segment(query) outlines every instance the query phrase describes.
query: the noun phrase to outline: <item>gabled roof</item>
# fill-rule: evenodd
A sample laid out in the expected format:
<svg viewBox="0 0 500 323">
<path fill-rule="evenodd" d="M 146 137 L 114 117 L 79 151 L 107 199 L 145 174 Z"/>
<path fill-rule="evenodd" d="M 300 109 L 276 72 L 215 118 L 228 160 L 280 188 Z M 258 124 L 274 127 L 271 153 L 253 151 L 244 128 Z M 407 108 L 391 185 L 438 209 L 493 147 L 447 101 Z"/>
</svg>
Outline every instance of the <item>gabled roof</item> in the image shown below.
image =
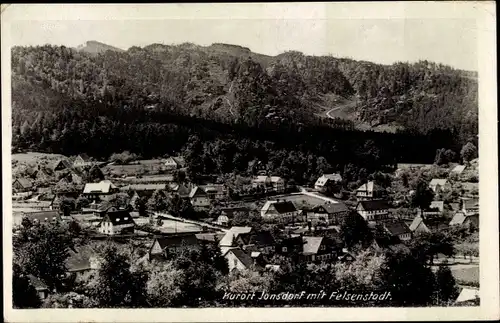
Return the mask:
<svg viewBox="0 0 500 323">
<path fill-rule="evenodd" d="M 110 192 L 112 188 L 113 189 L 117 188 L 116 187 L 115 185 L 108 181 L 102 181 L 98 183 L 89 183 L 85 184 L 84 191 L 82 192 L 86 194 L 91 193 L 102 193 L 106 194 Z"/>
<path fill-rule="evenodd" d="M 235 239 L 239 236 L 237 235 L 249 233 L 254 229 L 251 227 L 232 226 L 226 233 L 219 243 L 220 246 L 232 246 L 233 244 L 234 239 Z"/>
<path fill-rule="evenodd" d="M 252 180 L 252 181 L 256 183 L 263 183 L 267 181 L 270 181 L 270 178 L 268 176 L 264 176 L 261 175 L 257 176 Z"/>
<path fill-rule="evenodd" d="M 24 178 L 19 178 L 14 181 L 14 182 L 18 181 L 20 185 L 24 188 L 32 188 L 33 186 L 31 180 Z"/>
<path fill-rule="evenodd" d="M 250 255 L 249 255 L 245 252 L 242 250 L 238 248 L 234 248 L 236 249 L 231 249 L 227 252 L 229 253 L 233 253 L 234 255 L 247 269 L 252 267 L 254 263 L 253 260 Z"/>
<path fill-rule="evenodd" d="M 78 154 L 80 155 L 76 156 L 81 158 L 86 162 L 90 161 L 90 157 L 85 153 L 81 153 L 83 154 Z"/>
<path fill-rule="evenodd" d="M 71 162 L 69 160 L 65 159 L 60 159 L 62 160 L 59 160 L 54 163 L 52 168 L 55 169 L 58 165 L 62 163 L 65 167 L 66 168 L 71 168 L 72 166 Z"/>
<path fill-rule="evenodd" d="M 174 162 L 176 164 L 181 167 L 185 167 L 186 163 L 184 158 L 179 156 L 177 157 L 171 157 L 167 158 L 167 162 L 169 160 Z"/>
<path fill-rule="evenodd" d="M 457 212 L 453 217 L 450 222 L 449 225 L 459 225 L 463 224 L 466 218 L 466 215 L 462 212 Z"/>
<path fill-rule="evenodd" d="M 451 171 L 453 173 L 461 174 L 465 169 L 467 167 L 464 165 L 458 165 L 454 167 Z"/>
<path fill-rule="evenodd" d="M 285 213 L 296 212 L 297 210 L 294 204 L 290 201 L 279 201 L 272 204 L 278 213 L 282 214 Z"/>
<path fill-rule="evenodd" d="M 135 223 L 132 217 L 128 211 L 124 210 L 118 210 L 114 211 L 107 211 L 105 215 L 103 220 L 109 220 L 113 225 L 134 224 L 136 224 Z"/>
<path fill-rule="evenodd" d="M 411 233 L 410 229 L 408 227 L 404 222 L 400 221 L 397 221 L 393 222 L 387 222 L 383 224 L 384 228 L 393 236 L 397 236 L 403 234 Z"/>
<path fill-rule="evenodd" d="M 382 191 L 383 189 L 383 188 L 372 181 L 368 181 L 368 182 L 364 184 L 357 189 L 357 191 L 367 192 Z"/>
<path fill-rule="evenodd" d="M 349 211 L 348 207 L 343 203 L 324 203 L 326 204 L 317 205 L 313 207 L 313 211 L 319 211 L 323 208 L 328 214 L 332 214 L 339 213 Z"/>
<path fill-rule="evenodd" d="M 189 194 L 189 198 L 197 197 L 202 196 L 207 196 L 206 192 L 202 189 L 199 187 L 196 186 L 192 188 Z"/>
<path fill-rule="evenodd" d="M 41 280 L 33 275 L 29 274 L 30 275 L 27 275 L 31 284 L 37 291 L 48 290 L 48 286 Z"/>
<path fill-rule="evenodd" d="M 468 218 L 477 217 L 478 215 L 477 213 L 473 214 L 469 214 L 467 215 L 462 212 L 456 212 L 449 224 L 450 226 L 455 225 L 460 225 L 464 224 L 467 219 Z"/>
<path fill-rule="evenodd" d="M 475 300 L 479 298 L 480 297 L 479 290 L 477 289 L 463 288 L 455 301 L 455 303 L 465 302 Z"/>
<path fill-rule="evenodd" d="M 342 178 L 340 174 L 336 173 L 332 174 L 325 174 L 318 178 L 316 182 L 315 181 L 315 186 L 324 186 L 329 181 L 338 182 L 342 181 Z"/>
<path fill-rule="evenodd" d="M 276 182 L 283 180 L 281 177 L 277 176 L 271 176 L 270 178 L 271 182 L 275 183 Z"/>
<path fill-rule="evenodd" d="M 323 237 L 317 237 L 303 236 L 303 243 L 304 241 L 303 248 L 303 253 L 304 255 L 308 255 L 317 254 L 320 248 L 322 241 L 323 241 Z"/>
<path fill-rule="evenodd" d="M 415 217 L 411 224 L 409 228 L 412 232 L 416 230 L 420 225 L 423 225 L 428 231 L 429 229 L 424 222 L 423 218 L 419 216 L 418 216 L 416 217 Z"/>
<path fill-rule="evenodd" d="M 199 241 L 196 235 L 194 233 L 192 234 L 183 234 L 179 235 L 165 236 L 160 238 L 156 238 L 155 241 L 157 241 L 163 251 L 165 248 L 176 247 L 180 247 L 184 245 L 187 246 L 199 246 Z"/>
<path fill-rule="evenodd" d="M 358 202 L 358 206 L 357 207 L 361 206 L 363 209 L 364 210 L 369 211 L 378 210 L 382 210 L 389 209 L 390 207 L 387 202 L 388 201 L 380 200 L 375 200 L 371 201 L 362 201 Z"/>
</svg>

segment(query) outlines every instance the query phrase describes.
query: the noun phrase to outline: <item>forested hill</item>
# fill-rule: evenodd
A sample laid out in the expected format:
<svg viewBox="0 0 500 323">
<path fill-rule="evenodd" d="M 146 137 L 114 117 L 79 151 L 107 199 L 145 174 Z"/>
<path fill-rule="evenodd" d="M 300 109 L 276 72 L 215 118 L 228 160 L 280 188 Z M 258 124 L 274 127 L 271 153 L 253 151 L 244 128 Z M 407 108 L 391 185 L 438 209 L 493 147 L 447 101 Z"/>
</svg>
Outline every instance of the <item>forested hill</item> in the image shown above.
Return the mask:
<svg viewBox="0 0 500 323">
<path fill-rule="evenodd" d="M 140 153 L 146 157 L 179 151 L 193 134 L 203 142 L 233 133 L 237 150 L 242 147 L 239 141 L 261 133 L 263 150 L 238 151 L 248 155 L 241 159 L 241 166 L 254 158 L 267 159 L 271 149 L 283 161 L 278 149 L 303 149 L 305 161 L 309 153 L 324 157 L 333 165 L 342 167 L 351 162 L 370 161 L 371 165 L 392 164 L 397 161 L 432 162 L 437 148 L 449 148 L 457 152 L 466 141 L 477 139 L 477 83 L 475 74 L 427 62 L 412 64 L 396 64 L 389 66 L 323 56 L 306 56 L 297 52 L 287 52 L 274 57 L 254 53 L 245 47 L 223 44 L 215 44 L 205 47 L 187 43 L 173 46 L 154 44 L 142 48 L 132 47 L 125 51 L 89 42 L 97 50 L 90 53 L 83 49 L 72 49 L 61 46 L 13 47 L 12 55 L 13 146 L 68 154 L 82 152 L 101 157 L 126 149 Z M 350 99 L 357 97 L 356 117 L 366 122 L 379 123 L 398 123 L 408 130 L 389 135 L 355 131 L 352 121 L 325 118 L 324 113 L 336 99 Z M 379 160 L 368 160 L 365 152 L 376 149 L 370 156 Z M 276 148 L 265 144 L 266 139 L 277 143 Z M 213 159 L 211 154 L 206 163 Z"/>
<path fill-rule="evenodd" d="M 133 47 L 125 51 L 92 40 L 77 51 L 63 47 L 15 47 L 12 52 L 14 106 L 39 111 L 58 108 L 48 102 L 61 93 L 70 98 L 101 100 L 117 108 L 153 108 L 158 105 L 166 105 L 183 113 L 225 122 L 241 120 L 251 125 L 264 121 L 283 122 L 310 122 L 323 112 L 321 108 L 331 108 L 331 97 L 359 96 L 359 103 L 355 112 L 356 118 L 372 125 L 390 123 L 425 133 L 435 128 L 455 129 L 462 141 L 477 134 L 477 82 L 475 74 L 424 61 L 414 64 L 398 63 L 390 66 L 330 57 L 306 56 L 298 52 L 287 52 L 274 57 L 253 53 L 247 48 L 235 45 L 215 44 L 205 47 L 187 43 L 175 46 L 153 44 L 143 48 Z M 34 103 L 33 96 L 40 97 Z"/>
</svg>

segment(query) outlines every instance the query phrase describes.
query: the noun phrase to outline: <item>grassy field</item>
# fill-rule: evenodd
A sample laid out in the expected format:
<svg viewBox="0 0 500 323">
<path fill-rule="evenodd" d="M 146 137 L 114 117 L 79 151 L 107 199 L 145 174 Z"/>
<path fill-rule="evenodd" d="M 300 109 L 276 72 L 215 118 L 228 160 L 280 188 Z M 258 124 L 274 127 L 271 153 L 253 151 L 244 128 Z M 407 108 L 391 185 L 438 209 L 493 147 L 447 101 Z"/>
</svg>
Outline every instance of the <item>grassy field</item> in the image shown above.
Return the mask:
<svg viewBox="0 0 500 323">
<path fill-rule="evenodd" d="M 280 199 L 288 201 L 290 201 L 296 205 L 298 207 L 304 205 L 310 206 L 314 206 L 320 204 L 324 204 L 325 202 L 324 200 L 311 196 L 300 194 L 296 195 L 289 195 L 284 197 L 280 197 Z"/>
</svg>

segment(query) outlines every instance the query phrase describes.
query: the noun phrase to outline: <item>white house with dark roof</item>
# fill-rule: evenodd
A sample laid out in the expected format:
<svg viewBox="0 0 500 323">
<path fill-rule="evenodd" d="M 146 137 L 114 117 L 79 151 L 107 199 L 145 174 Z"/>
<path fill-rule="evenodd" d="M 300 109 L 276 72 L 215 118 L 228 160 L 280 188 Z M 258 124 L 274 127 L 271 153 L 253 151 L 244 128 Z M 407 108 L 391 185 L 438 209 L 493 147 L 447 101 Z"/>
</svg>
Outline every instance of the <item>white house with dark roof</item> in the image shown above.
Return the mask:
<svg viewBox="0 0 500 323">
<path fill-rule="evenodd" d="M 328 203 L 317 205 L 313 207 L 312 212 L 307 212 L 307 220 L 313 222 L 313 225 L 315 222 L 324 221 L 330 225 L 335 225 L 341 222 L 342 219 L 349 214 L 349 209 L 344 203 L 338 202 L 340 203 Z"/>
<path fill-rule="evenodd" d="M 93 164 L 90 158 L 87 154 L 84 153 L 77 155 L 73 162 L 73 167 L 83 167 L 90 166 Z"/>
<path fill-rule="evenodd" d="M 187 234 L 180 234 L 169 236 L 160 237 L 155 239 L 149 251 L 149 259 L 156 259 L 160 258 L 171 259 L 175 255 L 188 249 L 193 250 L 200 250 L 201 246 L 197 237 L 195 233 L 189 233 Z"/>
<path fill-rule="evenodd" d="M 379 199 L 383 198 L 385 194 L 385 190 L 380 186 L 378 185 L 373 181 L 368 181 L 368 182 L 359 187 L 356 191 L 356 196 L 359 202 L 360 201 L 365 201 L 370 200 Z"/>
<path fill-rule="evenodd" d="M 342 181 L 342 179 L 341 175 L 337 173 L 332 173 L 334 174 L 325 174 L 318 178 L 316 182 L 315 183 L 315 189 L 321 191 L 322 191 L 329 185 L 338 183 Z"/>
<path fill-rule="evenodd" d="M 210 206 L 210 201 L 209 197 L 205 191 L 201 188 L 197 186 L 196 186 L 191 189 L 191 190 L 189 194 L 189 198 L 193 207 L 200 208 L 206 208 Z"/>
<path fill-rule="evenodd" d="M 164 164 L 167 169 L 171 170 L 183 168 L 186 166 L 186 163 L 183 157 L 169 157 L 165 160 Z"/>
<path fill-rule="evenodd" d="M 106 211 L 99 225 L 99 232 L 103 234 L 110 235 L 116 235 L 128 233 L 134 233 L 135 222 L 129 212 L 125 210 L 119 210 L 111 210 Z"/>
<path fill-rule="evenodd" d="M 386 201 L 382 200 L 373 200 L 369 201 L 360 201 L 357 205 L 356 210 L 366 221 L 373 222 L 386 219 L 389 217 L 389 211 L 390 207 Z"/>
<path fill-rule="evenodd" d="M 258 271 L 263 270 L 263 267 L 259 265 L 257 261 L 256 262 L 256 257 L 252 257 L 252 253 L 245 252 L 245 251 L 239 248 L 233 248 L 228 250 L 224 253 L 224 257 L 227 261 L 230 272 L 235 271 L 241 271 L 254 270 Z"/>
<path fill-rule="evenodd" d="M 113 183 L 108 180 L 104 180 L 97 183 L 89 183 L 85 184 L 83 191 L 83 196 L 84 196 L 90 199 L 95 200 L 104 196 L 111 195 L 119 191 L 119 190 Z"/>
<path fill-rule="evenodd" d="M 255 177 L 252 181 L 252 187 L 256 188 L 257 187 L 262 187 L 268 192 L 270 191 L 278 193 L 283 193 L 285 190 L 285 180 L 282 178 L 278 176 L 266 176 L 260 175 Z"/>
<path fill-rule="evenodd" d="M 402 221 L 394 221 L 390 222 L 384 222 L 382 225 L 385 231 L 392 237 L 396 237 L 400 239 L 402 241 L 406 241 L 411 240 L 412 236 L 412 232 L 408 226 Z"/>
<path fill-rule="evenodd" d="M 303 242 L 302 247 L 302 255 L 305 261 L 310 262 L 326 261 L 332 259 L 337 259 L 339 252 L 343 249 L 333 240 L 325 237 L 315 236 L 303 236 L 302 238 Z"/>
<path fill-rule="evenodd" d="M 438 193 L 442 191 L 451 189 L 451 185 L 449 181 L 446 179 L 439 179 L 435 178 L 430 181 L 429 186 L 434 192 L 434 193 Z"/>
<path fill-rule="evenodd" d="M 294 204 L 290 201 L 267 201 L 264 205 L 261 210 L 261 217 L 268 220 L 278 219 L 278 220 L 287 222 L 293 220 L 298 217 L 299 213 Z"/>
</svg>

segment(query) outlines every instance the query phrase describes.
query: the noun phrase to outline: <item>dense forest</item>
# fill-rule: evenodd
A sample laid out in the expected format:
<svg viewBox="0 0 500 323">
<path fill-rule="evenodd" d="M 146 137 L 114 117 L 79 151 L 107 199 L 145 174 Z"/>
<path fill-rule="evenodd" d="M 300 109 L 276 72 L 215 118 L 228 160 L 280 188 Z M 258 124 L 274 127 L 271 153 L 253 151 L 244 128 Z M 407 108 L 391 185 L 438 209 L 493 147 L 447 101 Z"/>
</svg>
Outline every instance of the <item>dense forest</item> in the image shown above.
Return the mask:
<svg viewBox="0 0 500 323">
<path fill-rule="evenodd" d="M 343 170 L 350 165 L 364 168 L 369 172 L 401 162 L 433 162 L 437 149 L 450 149 L 458 153 L 463 145 L 469 141 L 477 145 L 477 82 L 475 74 L 428 62 L 412 64 L 400 63 L 388 66 L 331 57 L 306 56 L 297 52 L 289 52 L 273 57 L 253 53 L 247 48 L 223 44 L 204 47 L 191 44 L 172 46 L 153 44 L 143 48 L 133 47 L 127 50 L 86 51 L 59 46 L 17 47 L 12 48 L 12 89 L 13 147 L 72 155 L 83 151 L 97 158 L 106 158 L 113 153 L 128 150 L 147 158 L 184 152 L 196 171 L 212 173 L 221 173 L 246 169 L 253 161 L 258 161 L 272 171 L 286 172 L 290 165 L 305 170 L 289 176 L 298 180 L 308 177 L 311 164 L 324 170 Z M 393 133 L 358 131 L 351 120 L 320 118 L 321 107 L 329 107 L 331 96 L 341 98 L 356 97 L 359 103 L 356 109 L 357 118 L 374 123 L 397 123 L 405 129 Z"/>
</svg>

